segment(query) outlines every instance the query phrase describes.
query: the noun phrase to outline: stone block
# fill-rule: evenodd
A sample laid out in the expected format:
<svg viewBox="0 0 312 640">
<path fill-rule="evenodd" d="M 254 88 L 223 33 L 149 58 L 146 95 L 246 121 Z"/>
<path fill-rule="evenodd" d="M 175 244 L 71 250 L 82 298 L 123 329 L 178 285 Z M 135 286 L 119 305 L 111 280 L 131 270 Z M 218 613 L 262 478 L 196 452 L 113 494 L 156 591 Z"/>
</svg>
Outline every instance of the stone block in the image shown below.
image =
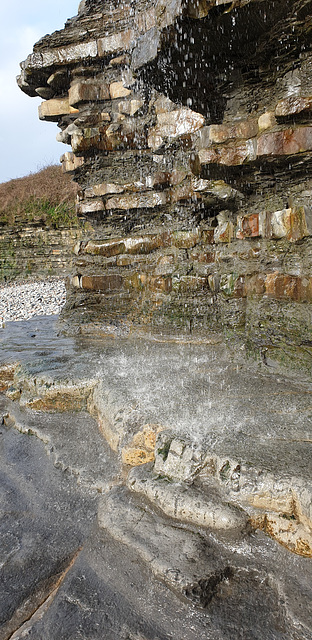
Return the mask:
<svg viewBox="0 0 312 640">
<path fill-rule="evenodd" d="M 234 226 L 232 222 L 230 221 L 225 221 L 220 223 L 219 223 L 214 232 L 214 242 L 217 243 L 228 243 L 232 241 L 234 237 Z"/>
<path fill-rule="evenodd" d="M 151 277 L 148 281 L 148 287 L 151 291 L 155 292 L 159 292 L 167 294 L 171 292 L 172 290 L 172 281 L 171 277 L 165 277 L 157 276 L 155 277 Z"/>
<path fill-rule="evenodd" d="M 178 185 L 170 191 L 170 200 L 173 204 L 180 201 L 189 200 L 193 198 L 193 195 L 195 200 L 196 197 L 193 190 L 192 185 L 190 181 L 186 181 L 179 185 Z"/>
<path fill-rule="evenodd" d="M 230 297 L 234 297 L 239 298 L 246 297 L 247 293 L 245 282 L 245 276 L 238 276 L 233 273 L 229 274 L 223 274 L 220 279 L 219 289 L 225 296 Z"/>
<path fill-rule="evenodd" d="M 131 90 L 125 87 L 124 86 L 122 81 L 117 81 L 119 82 L 114 82 L 110 84 L 109 90 L 111 98 L 114 99 L 125 97 L 129 96 L 131 94 Z"/>
<path fill-rule="evenodd" d="M 209 129 L 209 138 L 212 143 L 222 143 L 226 142 L 231 139 L 247 139 L 255 137 L 258 133 L 258 124 L 256 120 L 244 120 L 233 125 L 211 125 Z"/>
<path fill-rule="evenodd" d="M 192 176 L 191 180 L 193 192 L 201 192 L 209 195 L 214 197 L 218 200 L 225 201 L 237 198 L 238 197 L 243 198 L 243 195 L 222 180 L 206 180 L 202 179 Z"/>
<path fill-rule="evenodd" d="M 286 237 L 290 229 L 290 217 L 291 210 L 290 208 L 276 211 L 271 214 L 271 236 L 274 238 L 279 238 Z"/>
<path fill-rule="evenodd" d="M 109 65 L 111 67 L 128 65 L 130 64 L 130 60 L 129 55 L 125 54 L 123 54 L 123 55 L 115 57 L 110 60 Z"/>
<path fill-rule="evenodd" d="M 275 115 L 278 117 L 284 117 L 297 114 L 306 111 L 312 111 L 312 96 L 306 97 L 302 97 L 293 95 L 295 96 L 290 96 L 278 102 L 275 111 Z"/>
<path fill-rule="evenodd" d="M 85 197 L 92 197 L 103 196 L 111 194 L 123 193 L 124 187 L 120 185 L 112 183 L 102 183 L 91 186 L 85 189 Z"/>
<path fill-rule="evenodd" d="M 166 171 L 158 171 L 153 175 L 147 176 L 146 181 L 146 187 L 152 188 L 156 186 L 176 186 L 180 184 L 185 179 L 187 175 L 187 171 L 178 170 L 174 170 L 170 172 Z"/>
<path fill-rule="evenodd" d="M 26 61 L 26 68 L 30 67 L 33 70 L 38 70 L 42 68 L 67 65 L 73 63 L 78 63 L 85 60 L 96 58 L 98 54 L 98 48 L 96 40 L 90 40 L 92 41 L 82 43 L 69 45 L 62 47 L 49 48 L 41 52 L 35 52 L 29 55 Z"/>
<path fill-rule="evenodd" d="M 204 466 L 205 454 L 202 448 L 194 442 L 188 442 L 168 431 L 161 431 L 157 436 L 155 452 L 155 460 L 154 473 L 184 481 L 192 480 Z"/>
<path fill-rule="evenodd" d="M 186 275 L 186 276 L 175 277 L 173 281 L 173 289 L 177 292 L 187 294 L 191 292 L 207 290 L 208 288 L 208 282 L 206 277 Z"/>
<path fill-rule="evenodd" d="M 81 253 L 85 254 L 94 255 L 99 255 L 108 258 L 121 254 L 125 252 L 125 245 L 123 241 L 118 239 L 114 239 L 104 242 L 99 242 L 89 241 L 82 250 Z"/>
<path fill-rule="evenodd" d="M 212 6 L 211 0 L 189 0 L 186 7 L 187 15 L 192 18 L 197 19 L 201 19 L 207 16 Z"/>
<path fill-rule="evenodd" d="M 90 214 L 102 211 L 106 208 L 105 207 L 103 201 L 100 199 L 94 199 L 92 200 L 85 200 L 81 202 L 77 205 L 77 213 L 84 215 L 86 214 Z"/>
<path fill-rule="evenodd" d="M 163 29 L 173 24 L 178 15 L 181 15 L 182 11 L 182 0 L 158 0 L 156 6 L 156 13 L 158 28 Z"/>
<path fill-rule="evenodd" d="M 205 120 L 201 114 L 195 112 L 190 109 L 185 107 L 168 112 L 166 111 L 157 113 L 157 123 L 155 127 L 149 131 L 148 140 L 148 146 L 154 150 L 156 150 L 161 147 L 165 139 L 171 140 L 191 134 L 203 127 Z"/>
<path fill-rule="evenodd" d="M 57 122 L 61 116 L 79 113 L 79 110 L 73 107 L 69 103 L 69 97 L 65 98 L 56 98 L 42 102 L 38 108 L 39 118 L 40 120 L 55 121 Z"/>
<path fill-rule="evenodd" d="M 134 100 L 123 101 L 118 104 L 118 107 L 119 113 L 131 116 L 135 115 L 144 105 L 144 101 L 141 99 L 132 99 Z"/>
<path fill-rule="evenodd" d="M 187 249 L 192 248 L 200 242 L 201 236 L 199 228 L 192 231 L 177 231 L 172 233 L 172 245 L 179 249 Z"/>
<path fill-rule="evenodd" d="M 123 287 L 123 278 L 119 275 L 114 274 L 102 276 L 98 275 L 86 276 L 81 276 L 81 287 L 86 290 L 98 291 L 106 293 L 110 293 L 112 291 L 120 291 Z"/>
<path fill-rule="evenodd" d="M 174 102 L 173 102 L 167 97 L 163 95 L 160 95 L 155 101 L 153 104 L 155 111 L 157 115 L 159 114 L 171 112 L 171 111 L 176 110 L 177 106 Z"/>
<path fill-rule="evenodd" d="M 260 296 L 264 295 L 265 291 L 265 278 L 266 278 L 265 274 L 255 274 L 245 279 L 247 280 L 246 281 L 246 290 L 247 296 L 259 295 Z"/>
<path fill-rule="evenodd" d="M 238 166 L 256 159 L 256 139 L 251 139 L 240 143 L 223 146 L 208 148 L 210 149 L 201 149 L 198 154 L 198 160 L 200 165 L 215 164 L 219 164 L 227 166 Z"/>
<path fill-rule="evenodd" d="M 67 152 L 61 156 L 60 161 L 62 165 L 62 170 L 65 174 L 67 172 L 69 173 L 73 172 L 84 164 L 84 158 L 75 156 L 73 152 Z"/>
<path fill-rule="evenodd" d="M 150 29 L 140 37 L 138 39 L 135 47 L 132 53 L 132 68 L 135 70 L 139 68 L 150 61 L 155 59 L 158 53 L 159 48 L 160 44 L 160 37 L 159 30 L 155 27 Z"/>
<path fill-rule="evenodd" d="M 136 194 L 130 194 L 118 197 L 110 198 L 106 203 L 106 209 L 109 210 L 115 209 L 126 210 L 142 208 L 154 208 L 160 206 L 164 206 L 167 202 L 167 195 L 163 192 L 154 193 L 150 193 Z"/>
<path fill-rule="evenodd" d="M 98 53 L 99 57 L 104 57 L 110 54 L 115 53 L 121 51 L 126 51 L 130 48 L 133 41 L 135 37 L 134 31 L 130 29 L 125 31 L 114 33 L 112 35 L 108 36 L 98 39 L 97 43 Z"/>
<path fill-rule="evenodd" d="M 110 99 L 110 93 L 108 85 L 104 84 L 93 84 L 85 82 L 78 82 L 71 86 L 69 90 L 69 104 L 72 106 L 78 105 L 85 102 L 91 102 L 102 101 Z"/>
<path fill-rule="evenodd" d="M 286 274 L 282 274 L 278 272 L 276 272 L 267 275 L 265 281 L 265 294 L 270 297 L 281 300 L 300 302 L 312 302 L 312 277 L 304 277 L 294 276 Z"/>
<path fill-rule="evenodd" d="M 215 253 L 216 252 L 212 251 L 203 250 L 203 248 L 195 248 L 190 252 L 189 256 L 191 260 L 205 264 L 210 264 L 214 262 L 215 260 Z"/>
<path fill-rule="evenodd" d="M 70 283 L 73 287 L 78 288 L 82 287 L 81 286 L 81 281 L 80 277 L 76 275 L 72 277 Z"/>
<path fill-rule="evenodd" d="M 312 150 L 312 127 L 308 126 L 301 126 L 303 127 L 291 128 L 285 130 L 267 133 L 262 134 L 258 139 L 257 150 L 257 154 L 259 157 L 264 156 L 276 156 L 291 155 Z"/>
<path fill-rule="evenodd" d="M 237 223 L 236 238 L 241 239 L 249 238 L 254 237 L 259 237 L 260 235 L 259 214 L 251 214 L 244 216 L 239 216 L 237 219 Z"/>
<path fill-rule="evenodd" d="M 199 129 L 204 125 L 205 120 L 204 116 L 191 110 L 191 109 L 184 107 L 183 108 L 168 112 L 158 113 L 157 118 L 157 123 L 156 128 L 159 135 L 166 138 L 173 139 L 184 135 L 193 133 Z"/>
<path fill-rule="evenodd" d="M 258 127 L 261 134 L 265 130 L 273 128 L 276 124 L 275 112 L 269 111 L 264 113 L 259 117 L 258 122 Z"/>
<path fill-rule="evenodd" d="M 304 207 L 298 208 L 289 208 L 274 212 L 271 215 L 271 236 L 274 238 L 279 238 L 286 237 L 291 242 L 295 242 L 302 239 L 304 237 L 310 235 L 307 226 Z"/>
</svg>

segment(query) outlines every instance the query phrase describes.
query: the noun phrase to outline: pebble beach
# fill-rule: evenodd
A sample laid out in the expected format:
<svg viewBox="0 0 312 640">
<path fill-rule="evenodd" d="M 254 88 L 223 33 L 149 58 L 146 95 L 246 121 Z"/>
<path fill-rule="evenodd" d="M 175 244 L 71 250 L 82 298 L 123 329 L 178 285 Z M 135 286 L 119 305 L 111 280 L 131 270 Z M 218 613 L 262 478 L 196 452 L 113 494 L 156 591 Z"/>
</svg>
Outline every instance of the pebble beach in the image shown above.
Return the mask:
<svg viewBox="0 0 312 640">
<path fill-rule="evenodd" d="M 44 315 L 46 316 L 59 314 L 66 301 L 66 292 L 64 279 L 56 278 L 43 281 L 24 282 L 4 284 L 0 285 L 0 328 L 7 322 L 25 320 L 31 319 L 32 317 Z"/>
</svg>

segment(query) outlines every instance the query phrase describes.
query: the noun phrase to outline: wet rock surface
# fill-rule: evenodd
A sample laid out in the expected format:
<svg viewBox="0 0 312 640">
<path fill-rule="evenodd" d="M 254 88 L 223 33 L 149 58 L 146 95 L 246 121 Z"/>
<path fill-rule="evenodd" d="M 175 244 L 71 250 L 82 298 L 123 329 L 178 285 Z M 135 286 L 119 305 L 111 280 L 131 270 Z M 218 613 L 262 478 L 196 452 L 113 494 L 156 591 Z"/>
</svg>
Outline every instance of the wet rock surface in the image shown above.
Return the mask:
<svg viewBox="0 0 312 640">
<path fill-rule="evenodd" d="M 311 489 L 310 485 L 311 383 L 257 371 L 238 362 L 221 342 L 210 344 L 115 338 L 100 339 L 57 337 L 56 319 L 46 317 L 19 323 L 9 323 L 0 336 L 2 436 L 2 535 L 4 559 L 2 569 L 4 596 L 1 602 L 2 638 L 61 638 L 162 639 L 233 638 L 309 640 L 312 630 L 309 604 L 311 597 Z M 58 401 L 60 388 L 65 401 L 61 407 Z M 147 465 L 142 450 L 152 454 Z M 132 457 L 123 455 L 131 449 Z"/>
<path fill-rule="evenodd" d="M 4 393 L 3 426 L 10 436 L 27 443 L 32 434 L 55 472 L 73 475 L 77 496 L 90 495 L 93 529 L 86 529 L 82 551 L 66 566 L 50 598 L 28 622 L 20 615 L 15 637 L 150 640 L 207 638 L 213 640 L 310 640 L 312 633 L 311 611 L 312 503 L 311 466 L 311 180 L 311 1 L 252 0 L 187 2 L 155 0 L 130 2 L 84 0 L 64 29 L 40 40 L 21 67 L 18 85 L 27 95 L 44 97 L 38 116 L 59 126 L 58 140 L 73 146 L 61 159 L 64 171 L 72 173 L 80 188 L 76 211 L 86 222 L 74 248 L 74 266 L 67 280 L 67 302 L 62 317 L 62 329 L 76 338 L 57 337 L 52 319 L 39 319 L 16 326 L 10 325 L 0 334 L 0 387 Z"/>
</svg>

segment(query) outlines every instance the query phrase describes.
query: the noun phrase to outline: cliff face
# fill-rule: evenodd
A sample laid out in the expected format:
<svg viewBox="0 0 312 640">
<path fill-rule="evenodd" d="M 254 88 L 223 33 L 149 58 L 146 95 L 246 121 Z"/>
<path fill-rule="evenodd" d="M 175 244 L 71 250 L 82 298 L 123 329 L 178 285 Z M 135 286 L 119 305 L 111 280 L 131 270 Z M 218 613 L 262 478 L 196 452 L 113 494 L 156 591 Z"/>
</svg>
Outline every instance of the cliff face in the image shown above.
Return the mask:
<svg viewBox="0 0 312 640">
<path fill-rule="evenodd" d="M 75 247 L 75 268 L 68 282 L 68 299 L 64 317 L 83 330 L 111 331 L 116 324 L 124 332 L 140 326 L 153 331 L 191 333 L 225 330 L 228 335 L 242 340 L 266 362 L 276 360 L 310 370 L 312 336 L 311 329 L 312 279 L 311 275 L 312 227 L 310 166 L 312 159 L 312 106 L 311 47 L 312 3 L 308 0 L 264 0 L 208 1 L 156 0 L 129 2 L 85 0 L 79 4 L 78 16 L 68 21 L 64 29 L 40 40 L 24 63 L 17 83 L 29 96 L 41 95 L 45 100 L 39 109 L 39 118 L 56 122 L 60 129 L 58 140 L 71 144 L 73 153 L 65 153 L 61 159 L 64 171 L 71 172 L 81 188 L 77 206 L 79 214 L 89 220 L 91 231 Z"/>
</svg>

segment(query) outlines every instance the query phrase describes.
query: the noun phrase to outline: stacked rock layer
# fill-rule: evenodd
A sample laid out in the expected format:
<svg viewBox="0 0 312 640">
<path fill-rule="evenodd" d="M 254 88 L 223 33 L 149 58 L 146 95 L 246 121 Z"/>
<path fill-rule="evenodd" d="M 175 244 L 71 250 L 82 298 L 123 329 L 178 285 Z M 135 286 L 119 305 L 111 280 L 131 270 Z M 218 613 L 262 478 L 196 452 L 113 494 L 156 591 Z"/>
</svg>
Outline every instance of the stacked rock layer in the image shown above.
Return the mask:
<svg viewBox="0 0 312 640">
<path fill-rule="evenodd" d="M 82 240 L 75 247 L 75 268 L 69 280 L 65 315 L 71 327 L 78 326 L 83 330 L 111 331 L 116 324 L 124 332 L 139 327 L 154 331 L 203 334 L 224 329 L 229 336 L 243 338 L 250 348 L 259 352 L 265 362 L 274 359 L 287 364 L 289 358 L 306 372 L 310 369 L 312 337 L 311 326 L 312 276 L 311 271 L 312 227 L 310 170 L 312 158 L 311 2 L 307 0 L 210 0 L 184 2 L 180 0 L 112 1 L 85 0 L 79 4 L 78 16 L 68 21 L 64 29 L 40 40 L 24 63 L 17 83 L 30 96 L 40 95 L 45 99 L 39 109 L 39 118 L 56 122 L 60 129 L 57 139 L 72 146 L 72 153 L 65 153 L 61 159 L 64 171 L 71 172 L 81 188 L 77 205 L 79 214 L 90 222 Z"/>
</svg>

